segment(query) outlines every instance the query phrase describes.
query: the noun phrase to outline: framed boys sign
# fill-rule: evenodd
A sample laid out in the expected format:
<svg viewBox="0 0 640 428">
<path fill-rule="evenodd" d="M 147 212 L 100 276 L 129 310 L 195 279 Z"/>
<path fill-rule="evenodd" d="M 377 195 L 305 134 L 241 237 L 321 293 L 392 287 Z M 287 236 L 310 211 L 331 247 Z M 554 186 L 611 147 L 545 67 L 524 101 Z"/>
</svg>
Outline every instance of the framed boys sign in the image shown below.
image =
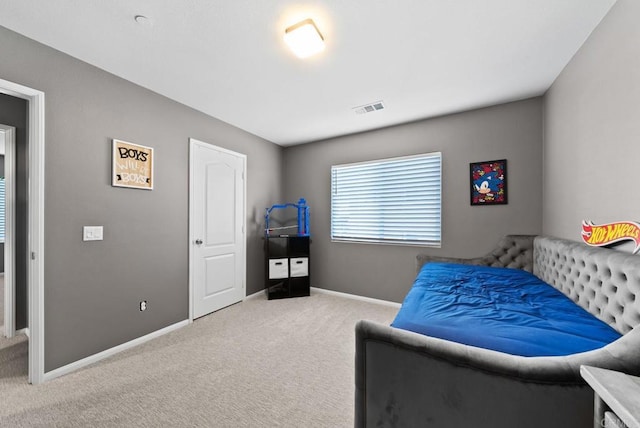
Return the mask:
<svg viewBox="0 0 640 428">
<path fill-rule="evenodd" d="M 142 146 L 119 140 L 113 138 L 112 183 L 113 186 L 135 188 L 149 190 L 153 190 L 153 148 Z"/>
<path fill-rule="evenodd" d="M 471 205 L 490 205 L 507 204 L 507 163 L 506 159 L 472 163 L 470 165 L 470 189 L 471 197 L 470 199 Z"/>
</svg>

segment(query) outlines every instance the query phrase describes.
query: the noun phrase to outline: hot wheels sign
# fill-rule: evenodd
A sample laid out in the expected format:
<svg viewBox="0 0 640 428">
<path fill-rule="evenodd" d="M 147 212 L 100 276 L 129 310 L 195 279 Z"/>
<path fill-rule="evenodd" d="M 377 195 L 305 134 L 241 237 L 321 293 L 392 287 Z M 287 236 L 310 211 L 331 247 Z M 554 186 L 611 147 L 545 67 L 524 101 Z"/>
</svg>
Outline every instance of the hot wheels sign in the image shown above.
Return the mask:
<svg viewBox="0 0 640 428">
<path fill-rule="evenodd" d="M 635 247 L 632 253 L 635 254 L 640 250 L 640 224 L 632 221 L 617 222 L 600 225 L 596 225 L 589 221 L 582 221 L 582 238 L 585 243 L 592 246 L 605 246 L 618 243 L 629 240 L 635 242 Z"/>
</svg>

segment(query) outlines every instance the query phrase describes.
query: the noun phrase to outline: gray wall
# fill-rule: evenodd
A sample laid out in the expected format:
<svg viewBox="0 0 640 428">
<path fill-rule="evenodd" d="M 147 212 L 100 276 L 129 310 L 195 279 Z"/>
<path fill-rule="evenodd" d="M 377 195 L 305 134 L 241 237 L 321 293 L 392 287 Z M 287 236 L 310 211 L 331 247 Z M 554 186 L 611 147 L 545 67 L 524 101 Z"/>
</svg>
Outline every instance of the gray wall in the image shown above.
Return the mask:
<svg viewBox="0 0 640 428">
<path fill-rule="evenodd" d="M 0 93 L 0 123 L 15 127 L 15 164 L 14 168 L 15 174 L 14 180 L 15 184 L 15 240 L 14 271 L 15 293 L 15 328 L 19 330 L 27 327 L 28 317 L 27 287 L 28 261 L 27 255 L 28 251 L 28 226 L 27 222 L 28 206 L 28 134 L 27 126 L 28 120 L 27 104 L 25 100 L 6 95 Z"/>
<path fill-rule="evenodd" d="M 247 294 L 260 290 L 263 282 L 262 215 L 264 208 L 281 199 L 282 148 L 266 141 L 0 27 L 0 55 L 8 60 L 0 62 L 0 78 L 41 90 L 46 93 L 45 216 L 45 371 L 51 370 L 188 318 L 188 138 L 192 137 L 248 155 L 248 203 Z M 154 191 L 147 191 L 110 187 L 111 137 L 153 147 L 156 159 Z M 83 225 L 104 225 L 104 242 L 82 242 Z M 138 301 L 148 300 L 147 312 L 138 312 Z"/>
<path fill-rule="evenodd" d="M 580 241 L 581 221 L 585 219 L 600 223 L 623 220 L 640 221 L 640 199 L 637 195 L 640 152 L 640 28 L 637 21 L 640 16 L 640 3 L 636 0 L 619 0 L 567 66 L 544 97 L 544 168 L 543 233 Z"/>
<path fill-rule="evenodd" d="M 505 234 L 538 234 L 542 227 L 541 215 L 542 185 L 541 166 L 542 152 L 542 98 L 527 100 L 319 142 L 284 148 L 284 186 L 286 199 L 291 202 L 305 196 L 311 208 L 311 286 L 393 301 L 401 301 L 412 284 L 415 274 L 415 256 L 421 252 L 437 255 L 466 257 L 484 254 Z M 335 243 L 330 242 L 330 165 L 423 153 L 441 151 L 443 155 L 443 190 L 442 249 L 363 244 Z M 508 206 L 469 206 L 469 163 L 503 158 L 508 160 Z"/>
</svg>

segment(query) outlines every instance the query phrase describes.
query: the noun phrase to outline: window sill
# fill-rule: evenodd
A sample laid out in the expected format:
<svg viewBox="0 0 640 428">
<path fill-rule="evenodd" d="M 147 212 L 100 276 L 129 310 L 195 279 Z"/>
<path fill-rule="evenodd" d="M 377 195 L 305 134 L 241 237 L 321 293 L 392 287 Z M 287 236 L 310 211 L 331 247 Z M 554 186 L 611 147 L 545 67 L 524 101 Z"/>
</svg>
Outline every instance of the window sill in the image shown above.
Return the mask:
<svg viewBox="0 0 640 428">
<path fill-rule="evenodd" d="M 339 243 L 364 244 L 373 245 L 401 246 L 419 247 L 430 248 L 441 248 L 441 242 L 426 242 L 404 241 L 376 240 L 364 240 L 352 238 L 353 239 L 340 239 L 332 238 L 330 242 Z"/>
</svg>

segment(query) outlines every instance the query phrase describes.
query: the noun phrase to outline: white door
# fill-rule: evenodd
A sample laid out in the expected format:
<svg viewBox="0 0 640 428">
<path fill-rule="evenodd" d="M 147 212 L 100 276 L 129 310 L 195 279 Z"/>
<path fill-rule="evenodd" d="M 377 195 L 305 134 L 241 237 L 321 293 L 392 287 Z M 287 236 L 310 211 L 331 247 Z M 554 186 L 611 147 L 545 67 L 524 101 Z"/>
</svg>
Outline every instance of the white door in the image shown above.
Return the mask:
<svg viewBox="0 0 640 428">
<path fill-rule="evenodd" d="M 246 258 L 244 228 L 245 222 L 245 182 L 246 156 L 210 145 L 190 138 L 190 267 L 192 310 L 191 319 L 200 317 L 222 308 L 241 301 L 245 295 Z"/>
</svg>

